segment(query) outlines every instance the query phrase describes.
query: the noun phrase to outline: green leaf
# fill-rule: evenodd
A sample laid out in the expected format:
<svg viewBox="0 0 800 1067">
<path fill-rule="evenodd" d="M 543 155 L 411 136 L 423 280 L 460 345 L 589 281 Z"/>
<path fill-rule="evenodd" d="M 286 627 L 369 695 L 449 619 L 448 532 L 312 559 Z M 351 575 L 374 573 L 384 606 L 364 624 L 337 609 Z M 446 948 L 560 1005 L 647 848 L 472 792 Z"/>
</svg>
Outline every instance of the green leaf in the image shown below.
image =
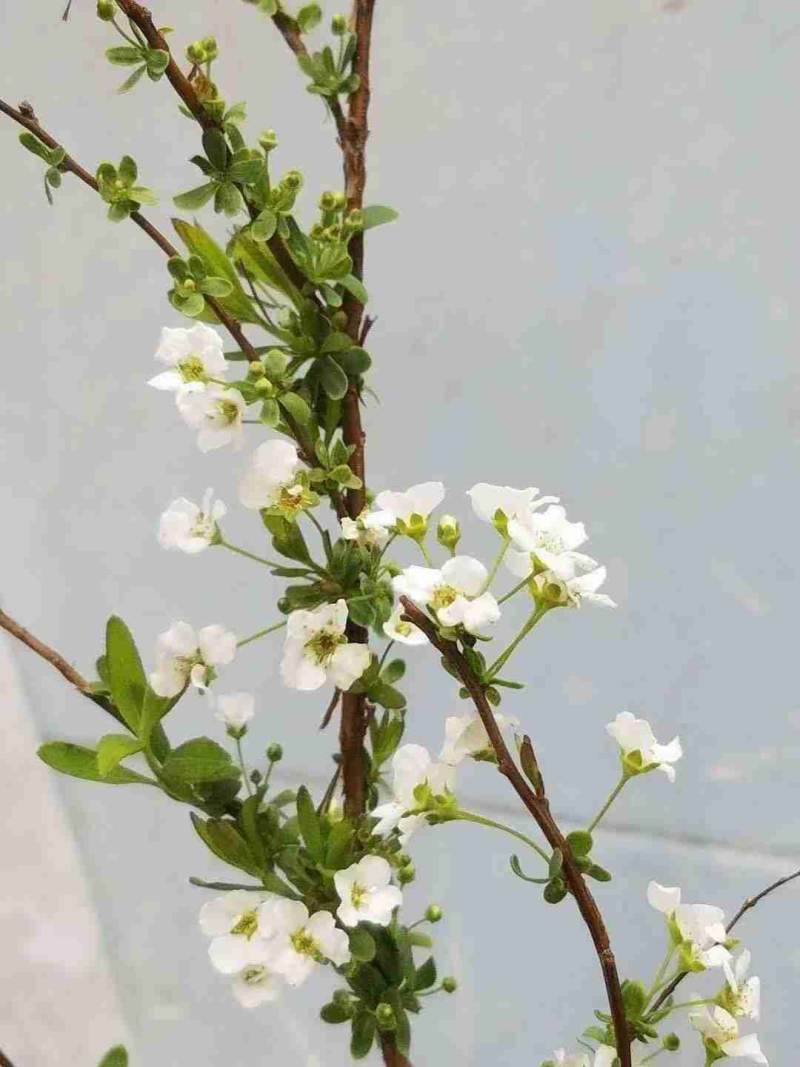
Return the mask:
<svg viewBox="0 0 800 1067">
<path fill-rule="evenodd" d="M 163 772 L 166 777 L 182 784 L 191 784 L 201 782 L 211 782 L 240 777 L 240 771 L 233 763 L 228 752 L 214 741 L 206 737 L 198 737 L 185 742 L 171 751 L 163 765 Z"/>
<path fill-rule="evenodd" d="M 112 1048 L 108 1051 L 100 1062 L 99 1067 L 128 1067 L 129 1061 L 127 1050 L 121 1045 Z"/>
<path fill-rule="evenodd" d="M 303 427 L 309 426 L 313 418 L 312 412 L 309 406 L 303 398 L 298 393 L 287 392 L 278 397 L 278 402 L 288 413 L 293 420 Z"/>
<path fill-rule="evenodd" d="M 381 680 L 387 684 L 391 685 L 395 682 L 401 679 L 404 675 L 406 670 L 406 666 L 404 661 L 400 659 L 394 659 L 385 666 L 381 674 Z"/>
<path fill-rule="evenodd" d="M 252 856 L 245 840 L 230 820 L 224 819 L 210 819 L 206 821 L 192 811 L 191 817 L 194 828 L 211 852 L 223 861 L 256 877 L 262 876 Z"/>
<path fill-rule="evenodd" d="M 211 276 L 207 276 L 199 285 L 201 292 L 217 299 L 223 298 L 229 296 L 232 291 L 231 283 L 226 279 Z"/>
<path fill-rule="evenodd" d="M 416 970 L 413 987 L 415 991 L 427 989 L 435 984 L 437 976 L 437 971 L 435 961 L 433 957 L 429 957 L 422 966 Z"/>
<path fill-rule="evenodd" d="M 550 878 L 542 878 L 532 877 L 525 874 L 522 869 L 517 855 L 511 855 L 509 863 L 514 874 L 522 880 L 536 884 L 547 885 Z"/>
<path fill-rule="evenodd" d="M 376 952 L 376 944 L 374 939 L 367 929 L 362 926 L 357 926 L 349 932 L 349 944 L 351 955 L 360 962 L 369 962 L 374 959 Z"/>
<path fill-rule="evenodd" d="M 141 205 L 154 205 L 158 203 L 158 196 L 151 190 L 142 186 L 133 186 L 127 190 L 127 195 L 129 199 Z"/>
<path fill-rule="evenodd" d="M 195 210 L 200 208 L 206 204 L 215 193 L 217 186 L 217 182 L 209 182 L 200 186 L 173 197 L 173 202 L 177 208 L 188 210 Z"/>
<path fill-rule="evenodd" d="M 245 159 L 232 164 L 228 169 L 227 176 L 230 181 L 246 185 L 253 185 L 258 182 L 264 172 L 264 163 L 263 159 Z"/>
<path fill-rule="evenodd" d="M 225 253 L 202 227 L 197 224 L 190 224 L 184 220 L 174 219 L 173 226 L 190 252 L 200 256 L 211 275 L 227 279 L 232 285 L 232 293 L 221 300 L 223 308 L 242 322 L 254 323 L 260 321 L 250 299 L 244 291 L 235 268 Z"/>
<path fill-rule="evenodd" d="M 551 880 L 559 876 L 563 866 L 563 851 L 559 848 L 555 848 L 551 856 L 549 862 L 549 876 Z"/>
<path fill-rule="evenodd" d="M 432 938 L 428 935 L 415 930 L 408 933 L 408 944 L 414 947 L 432 948 L 433 944 Z"/>
<path fill-rule="evenodd" d="M 301 786 L 297 794 L 297 816 L 299 829 L 310 854 L 318 863 L 324 859 L 324 851 L 320 821 L 306 786 Z"/>
<path fill-rule="evenodd" d="M 339 1003 L 333 1002 L 329 1002 L 320 1008 L 320 1016 L 323 1021 L 330 1024 L 340 1024 L 349 1020 L 352 1016 L 352 1012 Z"/>
<path fill-rule="evenodd" d="M 612 880 L 612 874 L 597 864 L 594 864 L 585 872 L 587 876 L 601 882 L 608 882 Z"/>
<path fill-rule="evenodd" d="M 273 428 L 277 426 L 280 420 L 280 408 L 277 400 L 273 398 L 267 398 L 262 405 L 259 418 L 262 423 Z"/>
<path fill-rule="evenodd" d="M 398 212 L 390 207 L 382 205 L 371 205 L 363 208 L 364 224 L 363 229 L 365 230 L 389 223 L 398 218 Z"/>
<path fill-rule="evenodd" d="M 369 687 L 368 694 L 370 699 L 381 706 L 391 710 L 401 710 L 405 707 L 407 702 L 405 696 L 393 686 L 386 684 L 381 680 Z"/>
<path fill-rule="evenodd" d="M 145 73 L 147 69 L 145 65 L 138 68 L 118 87 L 117 92 L 121 94 L 128 92 L 135 86 Z"/>
<path fill-rule="evenodd" d="M 68 742 L 48 742 L 39 748 L 38 755 L 48 766 L 64 774 L 81 779 L 109 784 L 154 784 L 151 780 L 133 771 L 120 767 L 114 769 L 104 776 L 100 775 L 97 764 L 97 754 L 95 750 Z"/>
<path fill-rule="evenodd" d="M 348 274 L 338 282 L 364 306 L 368 301 L 368 293 L 362 282 L 352 274 Z"/>
<path fill-rule="evenodd" d="M 592 834 L 584 830 L 577 830 L 569 833 L 565 838 L 570 847 L 572 854 L 576 857 L 585 857 L 590 854 L 593 844 Z"/>
<path fill-rule="evenodd" d="M 269 240 L 275 232 L 278 220 L 276 213 L 272 211 L 268 208 L 264 208 L 250 226 L 250 234 L 256 241 L 265 242 Z"/>
<path fill-rule="evenodd" d="M 374 1016 L 366 1012 L 359 1012 L 353 1017 L 352 1024 L 350 1051 L 353 1059 L 362 1059 L 368 1055 L 372 1047 L 376 1030 L 376 1021 Z"/>
<path fill-rule="evenodd" d="M 333 870 L 339 870 L 349 865 L 351 858 L 351 845 L 353 837 L 353 827 L 343 819 L 338 822 L 334 823 L 329 834 L 325 862 L 326 867 Z"/>
<path fill-rule="evenodd" d="M 138 176 L 138 169 L 134 159 L 128 155 L 123 155 L 118 168 L 119 177 L 126 185 L 132 185 L 136 180 Z"/>
<path fill-rule="evenodd" d="M 134 65 L 138 63 L 142 63 L 144 58 L 141 49 L 133 46 L 115 46 L 107 49 L 105 53 L 107 59 L 114 65 Z"/>
<path fill-rule="evenodd" d="M 367 351 L 362 348 L 354 347 L 346 351 L 336 353 L 333 358 L 347 374 L 355 376 L 363 374 L 370 368 L 372 361 Z"/>
<path fill-rule="evenodd" d="M 112 616 L 108 621 L 106 631 L 106 661 L 112 698 L 126 725 L 135 733 L 137 732 L 147 683 L 142 665 L 133 637 L 124 622 L 118 616 Z"/>
<path fill-rule="evenodd" d="M 36 155 L 48 164 L 51 163 L 51 150 L 32 134 L 27 130 L 19 134 L 19 142 L 29 151 Z"/>
<path fill-rule="evenodd" d="M 327 357 L 321 362 L 320 381 L 325 392 L 332 400 L 341 399 L 346 395 L 348 387 L 348 377 L 333 357 Z"/>
<path fill-rule="evenodd" d="M 218 185 L 215 193 L 214 204 L 215 210 L 219 213 L 223 213 L 229 217 L 233 217 L 244 209 L 245 205 L 244 200 L 240 191 L 236 185 L 229 181 L 225 181 Z"/>
<path fill-rule="evenodd" d="M 271 516 L 262 512 L 262 522 L 272 535 L 272 543 L 276 551 L 288 558 L 304 563 L 311 563 L 311 557 L 303 535 L 297 523 L 289 521 L 279 516 Z"/>
<path fill-rule="evenodd" d="M 129 735 L 115 734 L 109 734 L 101 738 L 97 747 L 97 766 L 100 776 L 104 778 L 127 756 L 140 752 L 144 747 L 142 741 Z"/>
<path fill-rule="evenodd" d="M 213 127 L 203 131 L 202 138 L 203 148 L 208 159 L 217 171 L 224 172 L 228 166 L 229 152 L 224 135 L 220 129 Z"/>
<path fill-rule="evenodd" d="M 170 56 L 168 51 L 161 49 L 149 49 L 147 55 L 146 66 L 149 74 L 155 79 L 161 76 L 169 65 Z"/>
<path fill-rule="evenodd" d="M 261 244 L 245 233 L 239 233 L 233 245 L 233 256 L 253 277 L 288 297 L 298 308 L 303 304 L 304 298 L 288 277 L 268 246 Z"/>
<path fill-rule="evenodd" d="M 296 16 L 296 20 L 300 28 L 303 33 L 309 32 L 319 24 L 322 18 L 322 11 L 318 3 L 310 3 L 301 8 Z"/>
</svg>

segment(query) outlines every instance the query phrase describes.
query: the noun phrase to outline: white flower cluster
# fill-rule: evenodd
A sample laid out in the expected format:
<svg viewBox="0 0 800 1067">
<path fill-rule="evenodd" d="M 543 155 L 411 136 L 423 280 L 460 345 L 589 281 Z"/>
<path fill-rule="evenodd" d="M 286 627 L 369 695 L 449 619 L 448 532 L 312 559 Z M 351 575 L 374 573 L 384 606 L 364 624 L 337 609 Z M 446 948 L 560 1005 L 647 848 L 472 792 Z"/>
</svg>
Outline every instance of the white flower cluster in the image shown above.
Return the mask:
<svg viewBox="0 0 800 1067">
<path fill-rule="evenodd" d="M 337 967 L 347 964 L 351 957 L 347 929 L 364 922 L 386 926 L 390 923 L 394 912 L 402 903 L 402 891 L 391 883 L 391 866 L 382 856 L 366 855 L 357 863 L 334 875 L 334 884 L 340 902 L 335 915 L 326 909 L 311 914 L 302 902 L 267 893 L 234 890 L 208 902 L 202 907 L 199 918 L 201 929 L 210 937 L 209 956 L 217 971 L 233 977 L 233 993 L 244 1007 L 251 1008 L 278 997 L 282 983 L 294 988 L 300 985 L 321 965 L 330 963 Z"/>
</svg>

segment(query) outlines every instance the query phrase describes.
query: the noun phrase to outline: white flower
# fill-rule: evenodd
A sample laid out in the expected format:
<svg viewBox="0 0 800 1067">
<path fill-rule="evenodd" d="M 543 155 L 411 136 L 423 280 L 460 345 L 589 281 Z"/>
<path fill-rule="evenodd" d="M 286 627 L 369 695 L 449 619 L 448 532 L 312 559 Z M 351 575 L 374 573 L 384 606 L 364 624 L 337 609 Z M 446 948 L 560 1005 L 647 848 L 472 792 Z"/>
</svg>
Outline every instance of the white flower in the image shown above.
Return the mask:
<svg viewBox="0 0 800 1067">
<path fill-rule="evenodd" d="M 403 611 L 402 605 L 394 609 L 391 616 L 383 625 L 383 630 L 386 635 L 393 640 L 411 646 L 423 645 L 428 643 L 428 638 L 418 627 L 402 619 Z"/>
<path fill-rule="evenodd" d="M 280 996 L 280 986 L 274 973 L 263 963 L 251 963 L 242 969 L 234 978 L 232 986 L 235 997 L 242 1006 L 249 1009 L 254 1008 L 265 1002 L 273 1001 Z"/>
<path fill-rule="evenodd" d="M 760 1018 L 760 980 L 756 975 L 746 979 L 751 960 L 751 953 L 745 948 L 732 964 L 728 959 L 723 961 L 723 967 L 728 987 L 724 994 L 726 1007 L 734 1017 L 746 1017 L 756 1021 Z"/>
<path fill-rule="evenodd" d="M 446 718 L 445 727 L 445 740 L 439 758 L 447 764 L 456 765 L 468 757 L 479 758 L 493 758 L 493 751 L 486 728 L 478 714 L 467 714 L 463 716 L 454 716 Z M 517 719 L 495 714 L 494 718 L 500 728 L 519 725 Z"/>
<path fill-rule="evenodd" d="M 415 566 L 410 566 L 393 579 L 393 589 L 398 596 L 407 596 L 417 605 L 431 607 L 441 625 L 452 627 L 462 625 L 469 633 L 478 634 L 484 627 L 497 621 L 500 616 L 499 606 L 491 593 L 482 591 L 488 578 L 488 572 L 481 562 L 469 556 L 455 556 L 446 562 L 441 569 Z"/>
<path fill-rule="evenodd" d="M 370 814 L 379 820 L 373 832 L 383 836 L 398 827 L 403 846 L 413 832 L 425 821 L 425 806 L 421 807 L 415 795 L 416 788 L 426 785 L 433 795 L 441 795 L 452 791 L 455 780 L 455 767 L 441 762 L 434 762 L 426 747 L 414 744 L 407 744 L 398 748 L 392 759 L 392 800 L 376 807 Z"/>
<path fill-rule="evenodd" d="M 664 886 L 652 881 L 648 886 L 647 898 L 652 907 L 666 915 L 675 925 L 682 940 L 682 961 L 688 969 L 700 970 L 724 965 L 731 955 L 723 944 L 727 937 L 722 908 L 706 904 L 681 904 L 681 888 Z"/>
<path fill-rule="evenodd" d="M 252 694 L 245 692 L 237 692 L 218 697 L 218 705 L 219 709 L 215 717 L 229 729 L 236 731 L 242 731 L 254 716 L 254 698 Z"/>
<path fill-rule="evenodd" d="M 402 891 L 391 884 L 392 869 L 383 857 L 368 855 L 345 870 L 336 872 L 334 876 L 334 883 L 341 902 L 336 914 L 344 926 L 353 927 L 364 921 L 386 926 L 391 922 L 393 911 L 402 904 Z"/>
<path fill-rule="evenodd" d="M 189 383 L 204 383 L 210 378 L 223 379 L 227 373 L 227 364 L 224 356 L 222 338 L 213 328 L 198 322 L 190 328 L 163 328 L 155 358 L 169 368 L 149 380 L 148 384 L 159 390 L 179 392 Z"/>
<path fill-rule="evenodd" d="M 243 441 L 243 430 L 242 421 L 246 406 L 241 393 L 237 390 L 215 385 L 205 387 L 200 384 L 189 384 L 177 395 L 178 409 L 185 422 L 191 427 L 198 430 L 197 443 L 199 450 L 205 453 L 232 443 L 234 448 L 239 449 Z"/>
<path fill-rule="evenodd" d="M 588 539 L 583 523 L 573 523 L 567 520 L 565 508 L 553 504 L 543 512 L 531 511 L 508 522 L 508 532 L 518 551 L 510 550 L 506 556 L 506 566 L 517 576 L 526 577 L 536 569 L 547 569 L 565 580 L 575 577 L 579 567 L 584 570 L 596 567 L 596 562 L 575 550 Z"/>
<path fill-rule="evenodd" d="M 163 513 L 160 520 L 158 538 L 162 547 L 169 549 L 178 549 L 188 554 L 196 554 L 213 544 L 218 534 L 218 522 L 227 512 L 226 504 L 219 500 L 212 502 L 213 490 L 209 488 L 205 491 L 201 507 L 184 498 L 175 499 Z"/>
<path fill-rule="evenodd" d="M 394 525 L 401 522 L 409 526 L 412 516 L 419 516 L 423 521 L 427 519 L 431 511 L 435 509 L 444 498 L 445 490 L 442 482 L 427 482 L 415 485 L 403 492 L 383 491 L 377 495 L 375 502 L 377 509 L 382 512 L 391 520 L 387 525 Z"/>
<path fill-rule="evenodd" d="M 657 768 L 666 775 L 670 782 L 674 782 L 676 775 L 675 769 L 672 765 L 682 757 L 682 750 L 680 739 L 676 737 L 665 746 L 657 742 L 650 725 L 646 720 L 637 718 L 629 712 L 623 712 L 618 714 L 612 723 L 607 724 L 607 731 L 620 747 L 626 771 L 633 774 L 644 773 Z"/>
<path fill-rule="evenodd" d="M 579 553 L 574 553 L 570 559 L 577 572 L 573 577 L 565 579 L 553 571 L 545 571 L 535 576 L 532 581 L 536 594 L 555 604 L 573 607 L 579 607 L 583 600 L 603 606 L 616 607 L 616 603 L 609 596 L 596 592 L 606 580 L 607 574 L 606 566 L 597 566 L 596 561 Z"/>
<path fill-rule="evenodd" d="M 553 1060 L 556 1067 L 589 1067 L 589 1059 L 588 1054 L 583 1052 L 573 1053 L 568 1053 L 563 1048 L 555 1050 Z"/>
<path fill-rule="evenodd" d="M 483 483 L 478 483 L 468 491 L 475 514 L 484 521 L 494 522 L 499 510 L 506 521 L 526 516 L 534 509 L 549 503 L 558 503 L 558 497 L 538 497 L 539 489 L 532 487 L 520 489 Z"/>
<path fill-rule="evenodd" d="M 270 930 L 268 964 L 292 986 L 301 985 L 316 967 L 326 959 L 340 967 L 350 961 L 349 940 L 347 934 L 336 927 L 334 917 L 328 911 L 320 911 L 310 916 L 307 908 L 302 902 L 280 898 L 266 902 L 260 910 L 265 928 Z"/>
<path fill-rule="evenodd" d="M 233 633 L 216 624 L 207 626 L 196 632 L 192 626 L 180 620 L 158 637 L 156 652 L 156 668 L 150 675 L 150 686 L 159 697 L 172 697 L 178 695 L 189 682 L 201 691 L 205 690 L 213 677 L 212 668 L 218 665 L 228 664 L 233 660 L 236 650 L 236 638 Z"/>
<path fill-rule="evenodd" d="M 614 1064 L 619 1062 L 617 1051 L 613 1047 L 605 1045 L 600 1045 L 596 1051 L 593 1063 L 593 1067 L 613 1067 Z M 652 1055 L 653 1050 L 652 1046 L 641 1048 L 635 1045 L 631 1047 L 631 1062 L 634 1067 L 640 1067 L 643 1063 L 648 1055 Z"/>
<path fill-rule="evenodd" d="M 313 610 L 297 610 L 288 615 L 287 634 L 281 666 L 281 675 L 285 683 L 292 688 L 309 691 L 321 687 L 328 678 L 340 689 L 346 690 L 362 675 L 369 665 L 372 656 L 365 644 L 347 642 L 345 631 L 348 614 L 346 602 L 341 598 L 334 604 L 325 604 Z"/>
<path fill-rule="evenodd" d="M 246 508 L 257 509 L 280 507 L 289 512 L 299 510 L 303 503 L 304 487 L 298 481 L 297 476 L 303 466 L 294 443 L 283 439 L 272 439 L 259 446 L 251 458 L 249 465 L 239 484 L 239 500 Z"/>
<path fill-rule="evenodd" d="M 382 548 L 388 542 L 390 529 L 394 524 L 395 520 L 393 515 L 387 511 L 373 511 L 363 510 L 355 520 L 348 517 L 341 518 L 342 537 L 346 540 L 355 541 L 361 546 Z"/>
<path fill-rule="evenodd" d="M 269 894 L 238 890 L 234 890 L 205 903 L 200 911 L 199 920 L 202 931 L 212 939 L 209 945 L 209 955 L 215 968 L 224 974 L 237 974 L 252 965 L 265 963 L 268 958 L 266 939 L 269 934 L 261 919 L 261 908 L 270 898 Z"/>
<path fill-rule="evenodd" d="M 705 1039 L 713 1041 L 727 1057 L 749 1059 L 757 1064 L 768 1066 L 768 1061 L 761 1050 L 757 1035 L 751 1034 L 740 1037 L 738 1025 L 735 1018 L 722 1007 L 715 1006 L 711 1010 L 707 1005 L 689 1013 L 689 1018 L 692 1025 Z"/>
</svg>

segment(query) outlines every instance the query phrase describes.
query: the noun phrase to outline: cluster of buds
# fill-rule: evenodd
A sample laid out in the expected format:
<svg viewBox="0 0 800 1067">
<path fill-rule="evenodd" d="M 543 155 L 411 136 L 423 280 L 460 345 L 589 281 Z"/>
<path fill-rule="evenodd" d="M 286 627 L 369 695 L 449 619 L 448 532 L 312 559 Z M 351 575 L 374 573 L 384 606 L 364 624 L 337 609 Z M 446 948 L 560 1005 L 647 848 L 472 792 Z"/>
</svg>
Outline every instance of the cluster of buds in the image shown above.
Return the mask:
<svg viewBox="0 0 800 1067">
<path fill-rule="evenodd" d="M 314 240 L 332 243 L 346 241 L 364 226 L 364 217 L 362 211 L 355 209 L 348 212 L 345 194 L 339 191 L 326 191 L 321 194 L 319 202 L 320 218 L 310 230 L 310 235 Z"/>
<path fill-rule="evenodd" d="M 186 52 L 187 59 L 195 66 L 201 66 L 213 62 L 219 55 L 218 45 L 216 39 L 212 36 L 208 36 L 194 41 L 187 47 Z"/>
</svg>

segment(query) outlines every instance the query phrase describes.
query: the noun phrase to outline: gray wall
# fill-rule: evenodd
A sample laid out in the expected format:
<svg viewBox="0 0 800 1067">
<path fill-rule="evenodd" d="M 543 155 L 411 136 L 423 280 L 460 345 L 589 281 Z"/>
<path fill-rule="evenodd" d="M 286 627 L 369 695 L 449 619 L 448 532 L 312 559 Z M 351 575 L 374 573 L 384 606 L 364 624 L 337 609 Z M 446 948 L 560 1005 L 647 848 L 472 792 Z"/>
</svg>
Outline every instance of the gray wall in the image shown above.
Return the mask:
<svg viewBox="0 0 800 1067">
<path fill-rule="evenodd" d="M 468 514 L 461 492 L 480 479 L 557 491 L 590 526 L 593 552 L 607 563 L 618 612 L 585 611 L 551 617 L 516 665 L 530 688 L 508 705 L 534 734 L 559 815 L 572 822 L 587 819 L 612 781 L 617 765 L 603 725 L 623 707 L 646 713 L 664 738 L 680 732 L 687 752 L 674 788 L 659 777 L 636 784 L 615 810 L 599 849 L 616 880 L 599 892 L 626 975 L 646 977 L 662 954 L 661 929 L 642 899 L 651 876 L 728 907 L 793 865 L 800 841 L 796 809 L 800 716 L 796 670 L 797 494 L 800 394 L 793 298 L 798 279 L 797 10 L 791 0 L 598 0 L 582 3 L 383 2 L 377 12 L 370 197 L 399 208 L 403 221 L 370 239 L 369 282 L 379 320 L 371 338 L 382 405 L 368 408 L 369 470 L 376 488 L 440 477 L 451 487 L 450 508 Z M 168 400 L 145 387 L 159 326 L 177 319 L 165 304 L 166 276 L 156 251 L 130 226 L 111 226 L 86 190 L 68 179 L 51 209 L 40 194 L 38 163 L 17 149 L 11 128 L 2 131 L 5 284 L 1 293 L 4 355 L 2 599 L 7 608 L 87 669 L 98 651 L 104 617 L 118 610 L 148 648 L 171 618 L 223 621 L 244 634 L 268 622 L 276 585 L 242 560 L 166 556 L 154 542 L 154 522 L 168 500 L 212 485 L 231 503 L 240 460 L 225 452 L 201 458 Z M 313 1019 L 325 980 L 288 999 L 286 1009 L 243 1015 L 209 967 L 195 918 L 202 896 L 185 878 L 216 873 L 180 812 L 148 795 L 59 781 L 141 1065 L 244 1063 L 344 1065 L 343 1036 Z M 603 999 L 588 939 L 568 907 L 549 910 L 506 870 L 508 846 L 477 828 L 456 826 L 421 837 L 411 910 L 433 898 L 446 904 L 438 957 L 463 983 L 457 996 L 431 1005 L 418 1023 L 416 1063 L 531 1064 L 574 1037 Z M 87 165 L 130 151 L 165 198 L 191 186 L 196 135 L 163 84 L 116 98 L 118 74 L 101 56 L 108 34 L 81 0 L 66 27 L 50 3 L 2 5 L 2 94 L 31 99 L 43 121 Z M 339 182 L 333 137 L 271 28 L 243 4 L 203 1 L 154 5 L 182 43 L 212 30 L 223 48 L 219 72 L 229 98 L 250 100 L 250 131 L 273 125 L 281 137 L 277 165 L 305 169 L 309 212 L 317 189 Z M 754 912 L 743 929 L 765 987 L 763 1043 L 774 1064 L 791 1062 L 800 963 L 796 890 Z M 233 687 L 256 687 L 261 707 L 251 744 L 283 739 L 291 771 L 321 780 L 332 737 L 318 734 L 319 700 L 285 692 L 274 682 L 278 643 L 249 648 L 227 677 Z M 24 649 L 12 649 L 40 735 L 92 739 L 105 724 Z M 456 697 L 430 655 L 421 654 L 411 687 L 410 736 L 435 745 Z M 489 768 L 476 766 L 462 777 L 469 800 L 513 817 L 508 795 Z M 213 727 L 206 704 L 192 698 L 178 712 L 178 730 L 186 735 Z M 237 513 L 229 523 L 236 540 L 259 548 L 258 522 Z M 484 552 L 489 538 L 473 524 L 466 548 Z M 56 1064 L 43 1048 L 20 1067 Z M 701 1062 L 694 1042 L 673 1063 Z M 35 878 L 58 879 L 44 854 Z M 16 769 L 22 779 L 33 769 L 31 750 Z"/>
</svg>

